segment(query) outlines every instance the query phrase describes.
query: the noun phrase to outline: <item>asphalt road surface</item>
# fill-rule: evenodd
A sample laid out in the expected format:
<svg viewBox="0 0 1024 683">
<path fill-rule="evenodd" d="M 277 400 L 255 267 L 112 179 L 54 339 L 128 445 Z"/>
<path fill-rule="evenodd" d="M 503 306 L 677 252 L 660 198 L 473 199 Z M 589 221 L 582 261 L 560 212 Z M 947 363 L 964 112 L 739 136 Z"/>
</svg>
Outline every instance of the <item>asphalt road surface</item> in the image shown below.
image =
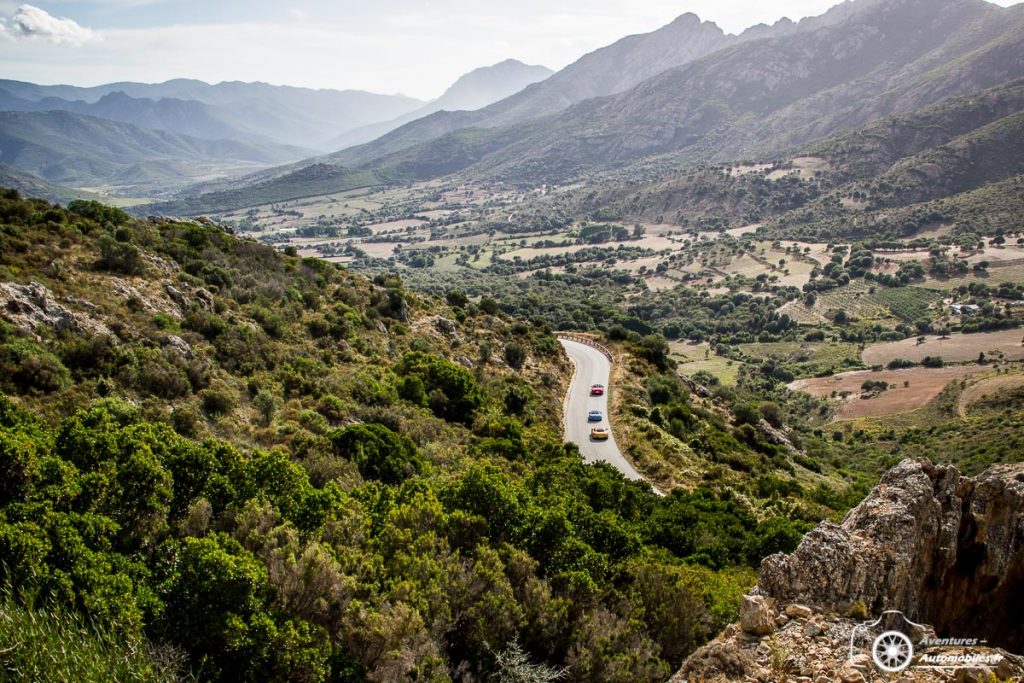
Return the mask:
<svg viewBox="0 0 1024 683">
<path fill-rule="evenodd" d="M 597 426 L 611 427 L 608 417 L 608 400 L 607 389 L 610 385 L 611 362 L 600 350 L 584 344 L 564 339 L 559 339 L 575 366 L 575 374 L 565 401 L 565 439 L 577 444 L 587 463 L 608 462 L 630 480 L 645 480 L 622 455 L 614 440 L 614 434 L 606 441 L 591 441 L 590 428 Z M 590 388 L 594 383 L 606 386 L 606 393 L 602 396 L 589 396 Z M 587 415 L 593 409 L 601 410 L 603 418 L 601 422 L 588 422 Z"/>
</svg>

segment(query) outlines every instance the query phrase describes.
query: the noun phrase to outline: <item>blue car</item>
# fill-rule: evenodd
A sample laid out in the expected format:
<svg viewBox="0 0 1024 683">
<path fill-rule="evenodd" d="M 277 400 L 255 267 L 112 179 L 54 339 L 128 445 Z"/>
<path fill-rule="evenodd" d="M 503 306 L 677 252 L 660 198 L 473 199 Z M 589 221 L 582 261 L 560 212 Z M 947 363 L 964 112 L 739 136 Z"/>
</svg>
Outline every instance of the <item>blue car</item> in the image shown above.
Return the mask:
<svg viewBox="0 0 1024 683">
<path fill-rule="evenodd" d="M 603 415 L 601 411 L 597 410 L 591 410 L 588 414 L 588 422 L 598 422 L 603 419 Z"/>
</svg>

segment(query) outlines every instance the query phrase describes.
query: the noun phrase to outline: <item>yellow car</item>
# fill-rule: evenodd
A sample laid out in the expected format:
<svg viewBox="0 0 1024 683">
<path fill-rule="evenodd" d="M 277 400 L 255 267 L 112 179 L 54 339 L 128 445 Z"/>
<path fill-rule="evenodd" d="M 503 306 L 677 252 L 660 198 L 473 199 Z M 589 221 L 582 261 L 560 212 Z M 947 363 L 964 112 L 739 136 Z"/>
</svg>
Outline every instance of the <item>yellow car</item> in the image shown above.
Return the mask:
<svg viewBox="0 0 1024 683">
<path fill-rule="evenodd" d="M 596 427 L 591 429 L 590 436 L 591 440 L 608 440 L 610 436 L 609 429 L 604 427 Z"/>
</svg>

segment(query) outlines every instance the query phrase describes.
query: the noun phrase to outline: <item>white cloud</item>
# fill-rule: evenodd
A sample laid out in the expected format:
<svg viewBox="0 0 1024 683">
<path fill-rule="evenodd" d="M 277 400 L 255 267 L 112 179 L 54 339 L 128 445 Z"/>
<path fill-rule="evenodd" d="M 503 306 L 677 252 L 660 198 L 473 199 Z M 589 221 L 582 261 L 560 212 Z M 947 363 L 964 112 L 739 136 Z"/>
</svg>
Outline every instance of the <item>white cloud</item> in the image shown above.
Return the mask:
<svg viewBox="0 0 1024 683">
<path fill-rule="evenodd" d="M 39 10 L 53 21 L 68 21 L 94 38 L 74 47 L 74 59 L 69 58 L 68 47 L 52 39 L 0 40 L 0 73 L 3 77 L 45 83 L 98 84 L 124 80 L 155 82 L 184 76 L 212 82 L 224 80 L 260 81 L 313 87 L 352 88 L 391 93 L 401 92 L 425 99 L 435 98 L 454 80 L 470 70 L 511 57 L 557 69 L 628 34 L 655 30 L 688 9 L 730 31 L 739 31 L 759 21 L 773 21 L 787 13 L 794 19 L 821 12 L 840 0 L 536 0 L 517 0 L 513 8 L 506 0 L 376 0 L 372 3 L 326 0 L 279 3 L 269 0 L 205 3 L 211 8 L 274 6 L 276 13 L 209 10 L 220 22 L 167 10 L 175 3 L 150 0 L 65 0 L 46 7 L 112 7 L 143 3 L 162 9 L 152 21 L 109 21 L 93 11 L 72 15 L 98 30 L 84 29 L 73 21 L 54 18 Z M 25 35 L 8 21 L 8 38 Z M 997 0 L 1001 4 L 1015 4 L 1022 0 Z M 0 0 L 0 17 L 7 1 Z M 6 15 L 15 12 L 8 3 Z"/>
<path fill-rule="evenodd" d="M 3 21 L 0 30 L 7 38 L 30 38 L 42 40 L 57 44 L 81 45 L 99 38 L 98 34 L 71 19 L 53 16 L 44 10 L 32 5 L 22 4 L 8 21 Z"/>
</svg>

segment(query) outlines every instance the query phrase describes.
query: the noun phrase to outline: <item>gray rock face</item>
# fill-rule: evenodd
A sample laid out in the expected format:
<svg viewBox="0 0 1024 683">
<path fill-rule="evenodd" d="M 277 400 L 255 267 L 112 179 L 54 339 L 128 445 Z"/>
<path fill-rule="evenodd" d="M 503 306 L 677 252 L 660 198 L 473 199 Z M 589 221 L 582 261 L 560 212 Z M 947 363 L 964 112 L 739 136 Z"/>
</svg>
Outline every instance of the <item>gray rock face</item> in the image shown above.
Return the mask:
<svg viewBox="0 0 1024 683">
<path fill-rule="evenodd" d="M 872 614 L 897 609 L 913 620 L 934 625 L 940 633 L 951 629 L 972 633 L 1015 651 L 1024 650 L 1024 626 L 1020 617 L 1024 596 L 1024 465 L 1000 465 L 973 479 L 961 476 L 955 468 L 933 465 L 925 460 L 907 460 L 888 472 L 864 502 L 851 511 L 840 525 L 824 522 L 807 535 L 793 555 L 775 554 L 762 562 L 759 592 L 785 602 L 797 600 L 841 612 L 860 600 Z"/>
<path fill-rule="evenodd" d="M 37 282 L 32 282 L 27 285 L 12 283 L 0 283 L 0 315 L 22 330 L 28 332 L 34 332 L 37 326 L 43 325 L 59 329 L 72 329 L 93 334 L 112 334 L 109 328 L 102 322 L 82 313 L 74 312 L 56 301 L 48 288 Z"/>
<path fill-rule="evenodd" d="M 989 642 L 972 646 L 969 653 L 995 657 L 991 669 L 951 670 L 916 668 L 899 680 L 926 683 L 960 683 L 990 680 L 1024 680 L 1024 658 L 1010 653 L 1022 650 L 1022 598 L 1024 594 L 1024 464 L 997 466 L 974 478 L 964 477 L 955 468 L 937 466 L 925 460 L 908 460 L 893 468 L 861 503 L 839 524 L 823 522 L 810 532 L 793 555 L 772 555 L 761 564 L 761 584 L 742 600 L 738 625 L 726 627 L 720 636 L 688 657 L 672 683 L 751 681 L 861 682 L 879 679 L 866 651 L 850 651 L 864 618 L 846 615 L 853 602 L 862 601 L 873 617 L 888 609 L 898 609 L 915 622 L 923 623 L 920 638 L 981 638 Z M 964 649 L 939 646 L 926 650 L 936 656 L 963 654 Z"/>
<path fill-rule="evenodd" d="M 161 344 L 166 348 L 173 350 L 184 358 L 190 360 L 194 358 L 194 352 L 190 344 L 182 338 L 176 335 L 166 335 L 161 340 Z"/>
<path fill-rule="evenodd" d="M 452 336 L 457 330 L 457 326 L 455 322 L 449 319 L 439 316 L 435 318 L 435 324 L 439 331 Z"/>
<path fill-rule="evenodd" d="M 775 629 L 775 611 L 773 607 L 774 600 L 760 595 L 746 595 L 743 599 L 740 611 L 740 625 L 744 632 L 756 635 L 767 635 Z"/>
<path fill-rule="evenodd" d="M 763 560 L 759 586 L 744 598 L 738 622 L 688 658 L 672 682 L 699 680 L 710 682 L 802 680 L 855 682 L 878 679 L 869 656 L 861 652 L 850 659 L 851 643 L 865 623 L 863 617 L 849 618 L 851 605 L 861 601 L 873 619 L 886 610 L 898 610 L 923 627 L 910 629 L 923 638 L 977 638 L 986 640 L 969 652 L 997 658 L 990 672 L 1000 680 L 1024 680 L 1024 658 L 1010 653 L 1024 651 L 1024 480 L 1024 464 L 999 465 L 974 478 L 963 477 L 955 468 L 935 465 L 925 460 L 907 460 L 890 470 L 862 503 L 848 513 L 840 525 L 825 521 L 807 535 L 792 555 L 776 554 Z M 915 668 L 912 680 L 927 683 L 987 680 L 988 670 L 950 670 Z M 939 646 L 928 650 L 932 655 L 961 654 L 964 650 Z M 901 621 L 892 626 L 907 628 Z"/>
<path fill-rule="evenodd" d="M 164 285 L 164 289 L 168 296 L 179 308 L 184 313 L 190 308 L 193 302 L 205 310 L 213 310 L 215 302 L 212 294 L 206 290 L 202 288 L 197 289 L 194 294 L 194 299 L 190 299 L 186 293 L 168 283 Z"/>
</svg>

